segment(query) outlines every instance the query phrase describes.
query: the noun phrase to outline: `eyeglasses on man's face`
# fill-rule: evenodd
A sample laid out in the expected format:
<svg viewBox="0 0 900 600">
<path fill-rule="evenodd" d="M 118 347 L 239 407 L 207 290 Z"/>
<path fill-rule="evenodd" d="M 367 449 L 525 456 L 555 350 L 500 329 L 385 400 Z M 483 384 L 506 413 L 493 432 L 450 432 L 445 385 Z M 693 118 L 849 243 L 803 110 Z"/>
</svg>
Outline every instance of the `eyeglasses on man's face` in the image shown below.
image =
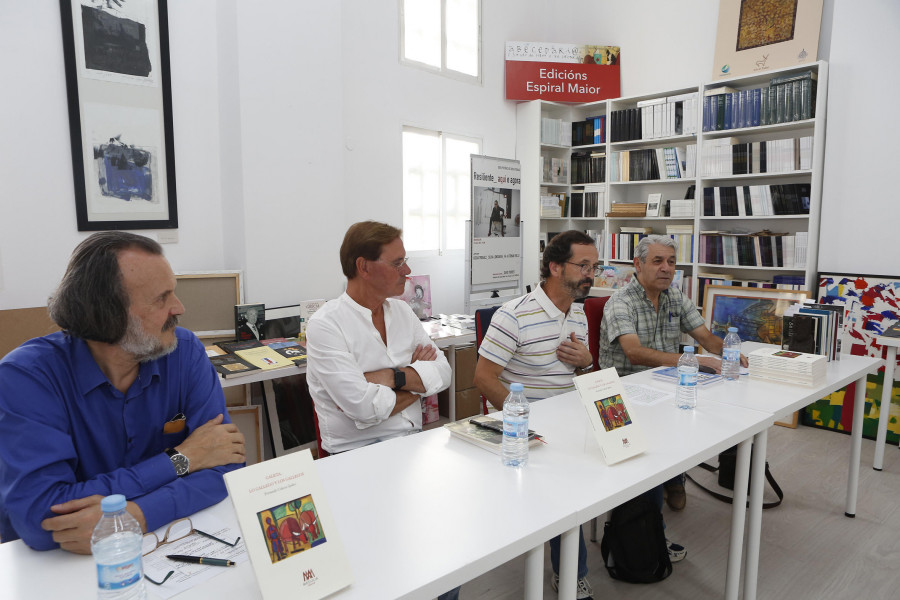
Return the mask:
<svg viewBox="0 0 900 600">
<path fill-rule="evenodd" d="M 399 260 L 391 261 L 386 261 L 379 258 L 376 262 L 382 262 L 390 265 L 399 271 L 408 263 L 409 257 L 405 257 Z"/>
<path fill-rule="evenodd" d="M 582 274 L 586 275 L 592 273 L 596 276 L 602 272 L 603 263 L 576 263 L 569 261 L 565 261 L 566 263 L 577 267 L 581 270 Z"/>
<path fill-rule="evenodd" d="M 154 532 L 150 532 L 144 535 L 142 539 L 142 556 L 146 556 L 153 552 L 160 547 L 183 539 L 195 534 L 211 539 L 231 547 L 235 547 L 241 538 L 239 537 L 233 542 L 229 542 L 205 532 L 194 528 L 190 518 L 183 518 L 172 522 L 167 528 L 161 541 Z M 152 583 L 158 585 L 162 585 L 170 577 L 174 574 L 174 570 L 168 572 L 162 581 L 157 582 L 145 574 L 145 578 Z"/>
</svg>

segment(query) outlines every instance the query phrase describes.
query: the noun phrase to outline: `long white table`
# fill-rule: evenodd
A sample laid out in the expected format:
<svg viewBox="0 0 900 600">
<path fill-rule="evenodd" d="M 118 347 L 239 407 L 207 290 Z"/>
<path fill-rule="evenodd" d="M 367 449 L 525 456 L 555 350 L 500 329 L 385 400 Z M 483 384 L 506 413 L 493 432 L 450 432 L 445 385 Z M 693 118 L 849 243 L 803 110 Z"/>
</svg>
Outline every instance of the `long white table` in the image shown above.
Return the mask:
<svg viewBox="0 0 900 600">
<path fill-rule="evenodd" d="M 741 376 L 737 382 L 726 382 L 702 390 L 700 394 L 701 402 L 706 399 L 729 407 L 753 409 L 766 413 L 779 420 L 852 382 L 857 381 L 852 427 L 845 514 L 853 518 L 856 512 L 866 381 L 868 374 L 878 371 L 883 361 L 879 358 L 843 355 L 840 360 L 828 363 L 825 377 L 819 384 L 812 386 L 790 385 Z M 748 524 L 747 556 L 745 566 L 743 599 L 754 600 L 757 590 L 759 557 L 767 434 L 763 429 L 753 438 L 753 471 L 750 478 L 750 506 Z M 633 380 L 653 385 L 659 385 L 648 372 L 632 376 Z M 735 497 L 744 497 L 746 491 L 738 492 L 736 479 Z"/>
<path fill-rule="evenodd" d="M 548 444 L 532 451 L 528 468 L 518 470 L 502 467 L 498 456 L 453 437 L 443 428 L 397 439 L 320 460 L 316 463 L 353 569 L 354 584 L 333 596 L 340 599 L 431 598 L 503 564 L 516 556 L 526 555 L 526 599 L 543 597 L 544 542 L 563 533 L 560 598 L 574 599 L 578 524 L 649 489 L 677 473 L 770 426 L 774 418 L 762 412 L 707 403 L 688 413 L 667 403 L 651 407 L 634 407 L 635 416 L 651 442 L 648 452 L 611 467 L 604 464 L 577 396 L 573 393 L 533 404 L 531 426 L 545 435 Z M 37 553 L 18 541 L 0 545 L 0 579 L 16 598 L 69 597 L 94 598 L 94 573 L 91 559 L 57 551 Z M 178 598 L 260 598 L 251 567 L 247 563 L 230 569 Z M 228 499 L 208 510 L 227 522 L 235 522 Z M 732 533 L 732 547 L 739 562 L 741 535 Z M 35 578 L 32 574 L 49 567 L 55 577 Z"/>
</svg>

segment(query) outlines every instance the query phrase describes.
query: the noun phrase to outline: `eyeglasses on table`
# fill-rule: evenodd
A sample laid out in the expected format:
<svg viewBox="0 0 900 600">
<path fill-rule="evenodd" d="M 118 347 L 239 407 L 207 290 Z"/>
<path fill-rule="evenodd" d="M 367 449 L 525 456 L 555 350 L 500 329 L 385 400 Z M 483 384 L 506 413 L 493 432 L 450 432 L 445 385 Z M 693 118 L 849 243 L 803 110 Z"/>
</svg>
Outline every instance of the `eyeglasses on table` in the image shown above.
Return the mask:
<svg viewBox="0 0 900 600">
<path fill-rule="evenodd" d="M 195 534 L 211 539 L 231 547 L 235 547 L 241 539 L 240 536 L 233 542 L 229 542 L 210 534 L 194 528 L 191 520 L 188 516 L 172 522 L 167 528 L 161 541 L 154 532 L 150 532 L 144 535 L 142 539 L 142 557 L 152 553 L 160 547 L 183 539 Z M 160 581 L 156 581 L 145 574 L 144 576 L 147 580 L 156 585 L 162 585 L 174 574 L 174 570 L 170 570 L 164 578 Z"/>
</svg>

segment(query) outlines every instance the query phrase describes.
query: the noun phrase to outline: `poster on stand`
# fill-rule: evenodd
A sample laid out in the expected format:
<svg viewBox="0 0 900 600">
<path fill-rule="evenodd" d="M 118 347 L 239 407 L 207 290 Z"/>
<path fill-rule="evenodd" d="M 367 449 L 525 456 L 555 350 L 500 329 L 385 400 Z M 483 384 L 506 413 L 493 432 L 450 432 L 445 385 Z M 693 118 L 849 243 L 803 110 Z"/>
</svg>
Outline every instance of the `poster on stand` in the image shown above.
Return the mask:
<svg viewBox="0 0 900 600">
<path fill-rule="evenodd" d="M 517 281 L 521 278 L 522 250 L 520 217 L 521 211 L 521 167 L 519 161 L 485 156 L 471 155 L 472 208 L 471 281 L 473 285 Z"/>
</svg>

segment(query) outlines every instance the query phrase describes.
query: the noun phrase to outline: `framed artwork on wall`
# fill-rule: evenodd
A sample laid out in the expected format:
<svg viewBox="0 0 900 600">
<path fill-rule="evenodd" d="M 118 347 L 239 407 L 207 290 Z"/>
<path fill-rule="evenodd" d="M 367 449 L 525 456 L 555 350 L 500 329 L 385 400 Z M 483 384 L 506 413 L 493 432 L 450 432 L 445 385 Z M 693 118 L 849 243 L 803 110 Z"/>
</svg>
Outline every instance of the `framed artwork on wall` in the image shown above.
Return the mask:
<svg viewBox="0 0 900 600">
<path fill-rule="evenodd" d="M 825 304 L 840 305 L 844 306 L 844 325 L 841 343 L 843 353 L 866 356 L 884 357 L 883 347 L 876 343 L 876 337 L 900 320 L 900 277 L 846 273 L 835 273 L 825 272 L 818 275 L 817 302 Z M 804 412 L 804 424 L 844 432 L 851 431 L 855 388 L 854 383 L 808 406 Z M 863 425 L 863 436 L 873 440 L 876 436 L 878 419 L 880 415 L 884 372 L 883 368 L 876 373 L 868 375 Z M 893 382 L 887 436 L 887 442 L 894 443 L 900 442 L 900 384 Z"/>
<path fill-rule="evenodd" d="M 166 0 L 105 1 L 101 0 L 60 0 L 78 231 L 178 228 L 177 214 Z"/>
<path fill-rule="evenodd" d="M 782 341 L 782 319 L 785 309 L 789 306 L 809 298 L 809 292 L 804 290 L 786 290 L 771 288 L 756 288 L 708 285 L 705 289 L 703 312 L 706 326 L 715 335 L 724 339 L 729 326 L 737 327 L 740 340 L 780 345 Z"/>
</svg>

